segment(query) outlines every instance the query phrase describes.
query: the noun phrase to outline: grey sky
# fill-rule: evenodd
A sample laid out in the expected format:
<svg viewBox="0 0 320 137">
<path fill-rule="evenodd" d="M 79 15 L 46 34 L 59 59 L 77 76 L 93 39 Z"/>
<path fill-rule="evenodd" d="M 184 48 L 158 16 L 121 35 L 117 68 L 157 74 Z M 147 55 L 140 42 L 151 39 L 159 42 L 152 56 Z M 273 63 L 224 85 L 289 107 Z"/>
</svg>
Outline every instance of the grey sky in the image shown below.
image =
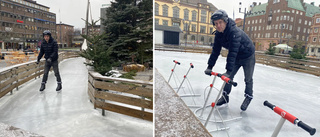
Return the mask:
<svg viewBox="0 0 320 137">
<path fill-rule="evenodd" d="M 62 23 L 72 25 L 76 28 L 83 28 L 85 25 L 85 23 L 81 18 L 85 19 L 86 15 L 87 0 L 37 0 L 37 3 L 50 7 L 50 12 L 52 12 L 56 13 L 56 22 L 60 22 L 61 19 Z M 208 0 L 209 3 L 210 1 L 214 5 L 219 9 L 223 9 L 227 11 L 228 14 L 232 19 L 233 15 L 233 8 L 234 10 L 236 19 L 237 18 L 243 18 L 243 14 L 239 13 L 239 2 L 241 1 L 242 3 L 242 11 L 244 11 L 244 7 L 249 7 L 250 4 L 255 1 L 256 2 L 266 3 L 268 0 Z M 93 20 L 98 20 L 100 16 L 100 9 L 102 6 L 102 4 L 110 4 L 110 0 L 90 0 L 92 16 Z M 315 2 L 316 7 L 320 4 L 319 0 L 303 0 L 308 3 Z M 91 17 L 89 14 L 89 20 L 91 20 L 90 17 Z M 59 12 L 60 9 L 60 14 Z"/>
<path fill-rule="evenodd" d="M 61 19 L 62 23 L 63 23 L 74 26 L 74 28 L 84 28 L 85 24 L 85 23 L 81 18 L 85 19 L 86 17 L 87 0 L 35 0 L 40 4 L 50 7 L 50 12 L 52 12 L 56 14 L 56 22 L 59 23 Z M 91 9 L 92 15 L 93 20 L 98 20 L 100 16 L 100 9 L 102 6 L 102 4 L 110 4 L 110 0 L 90 0 Z M 91 23 L 91 17 L 89 13 L 89 20 Z M 59 12 L 60 9 L 60 14 Z"/>
<path fill-rule="evenodd" d="M 263 5 L 263 3 L 267 3 L 269 1 L 267 0 L 206 0 L 211 3 L 219 9 L 221 9 L 225 10 L 230 18 L 233 18 L 233 10 L 234 8 L 235 18 L 243 18 L 244 14 L 240 13 L 239 12 L 239 2 L 242 2 L 242 7 L 241 11 L 244 12 L 244 9 L 246 6 L 248 10 L 248 8 L 253 2 L 257 2 L 258 5 L 260 1 Z M 319 6 L 320 3 L 319 0 L 304 0 L 304 2 L 308 3 L 315 2 L 315 6 Z"/>
</svg>

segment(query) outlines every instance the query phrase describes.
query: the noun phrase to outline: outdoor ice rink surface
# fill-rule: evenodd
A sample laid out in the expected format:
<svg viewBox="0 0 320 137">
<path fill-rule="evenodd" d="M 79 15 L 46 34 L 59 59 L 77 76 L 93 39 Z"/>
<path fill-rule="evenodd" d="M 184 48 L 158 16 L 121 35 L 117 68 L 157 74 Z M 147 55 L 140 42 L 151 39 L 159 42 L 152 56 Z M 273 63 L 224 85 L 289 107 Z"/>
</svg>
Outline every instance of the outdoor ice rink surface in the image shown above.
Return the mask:
<svg viewBox="0 0 320 137">
<path fill-rule="evenodd" d="M 112 112 L 108 111 L 105 112 L 106 116 L 102 116 L 101 109 L 94 109 L 93 104 L 89 101 L 87 92 L 88 88 L 88 70 L 84 64 L 85 58 L 73 58 L 62 61 L 59 65 L 60 72 L 62 80 L 62 89 L 61 93 L 57 93 L 55 89 L 57 85 L 53 71 L 49 73 L 48 79 L 44 93 L 39 92 L 40 85 L 42 78 L 33 79 L 19 87 L 19 90 L 14 90 L 12 95 L 9 93 L 0 99 L 0 122 L 31 132 L 48 137 L 104 137 L 102 136 L 119 137 L 127 136 L 134 137 L 139 137 L 146 136 L 151 137 L 153 134 L 153 126 L 152 122 Z M 12 134 L 12 137 L 17 135 Z"/>
<path fill-rule="evenodd" d="M 295 116 L 305 123 L 318 130 L 313 137 L 320 137 L 320 77 L 312 75 L 264 65 L 262 64 L 256 64 L 253 79 L 254 82 L 253 87 L 254 92 L 253 95 L 254 97 L 246 112 L 242 112 L 240 108 L 241 104 L 244 99 L 244 88 L 245 88 L 243 71 L 241 67 L 234 79 L 238 84 L 238 87 L 233 87 L 229 97 L 230 103 L 226 106 L 218 108 L 224 120 L 230 119 L 232 117 L 243 117 L 240 119 L 226 122 L 226 126 L 230 128 L 228 131 L 229 136 L 234 137 L 270 137 L 272 134 L 281 117 L 269 108 L 263 105 L 263 101 L 267 100 L 271 103 L 281 108 Z M 204 91 L 207 87 L 206 94 L 208 93 L 209 86 L 212 82 L 213 78 L 204 74 L 210 54 L 159 51 L 154 51 L 154 65 L 167 81 L 171 73 L 171 70 L 174 66 L 173 59 L 178 61 L 182 64 L 175 67 L 175 73 L 169 82 L 173 89 L 177 90 L 184 76 L 190 67 L 191 62 L 195 67 L 191 69 L 183 85 L 178 94 L 180 95 L 192 93 L 188 83 L 190 84 L 195 94 L 200 94 L 200 97 L 182 97 L 186 104 L 192 106 L 202 106 L 204 103 Z M 306 137 L 311 135 L 308 132 L 286 120 L 278 135 L 280 137 Z M 216 64 L 213 69 L 214 72 L 223 73 L 227 70 L 225 70 L 226 57 L 219 56 Z M 208 105 L 215 100 L 222 85 L 223 81 L 218 77 L 213 87 L 218 88 L 212 90 Z M 221 123 L 209 122 L 207 126 L 208 132 L 219 128 L 224 127 Z M 215 137 L 223 137 L 227 136 L 227 132 L 223 131 L 210 132 Z M 203 119 L 206 119 L 211 108 L 209 106 L 204 112 Z M 212 121 L 216 120 L 220 120 L 216 112 L 211 118 Z M 192 112 L 198 108 L 191 107 Z M 198 111 L 195 116 L 201 115 Z M 206 121 L 201 120 L 202 124 Z"/>
</svg>

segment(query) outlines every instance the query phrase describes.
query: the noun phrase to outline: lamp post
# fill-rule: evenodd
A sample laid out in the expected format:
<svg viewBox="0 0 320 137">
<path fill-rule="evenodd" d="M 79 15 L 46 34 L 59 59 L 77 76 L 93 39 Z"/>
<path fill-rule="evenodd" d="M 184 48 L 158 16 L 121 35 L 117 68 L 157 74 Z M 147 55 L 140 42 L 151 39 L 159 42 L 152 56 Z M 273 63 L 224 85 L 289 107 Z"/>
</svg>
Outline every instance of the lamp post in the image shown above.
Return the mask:
<svg viewBox="0 0 320 137">
<path fill-rule="evenodd" d="M 247 12 L 246 14 L 246 8 L 244 8 L 244 12 L 241 12 L 242 3 L 240 1 L 239 4 L 239 13 L 243 13 L 244 14 L 243 27 L 243 31 L 245 31 L 245 20 Z"/>
<path fill-rule="evenodd" d="M 187 46 L 187 36 L 189 32 L 189 26 L 187 26 L 191 23 L 190 20 L 188 25 L 188 21 L 183 19 L 185 30 L 186 34 L 185 32 L 185 49 Z"/>
<path fill-rule="evenodd" d="M 282 38 L 283 36 L 282 37 L 283 33 L 282 35 L 283 31 L 284 23 L 283 22 L 285 21 L 284 17 L 281 24 L 281 28 L 280 39 L 279 43 L 282 44 Z M 282 13 L 290 13 L 290 11 L 289 10 L 286 10 L 282 11 Z M 286 17 L 286 14 L 285 15 Z"/>
</svg>

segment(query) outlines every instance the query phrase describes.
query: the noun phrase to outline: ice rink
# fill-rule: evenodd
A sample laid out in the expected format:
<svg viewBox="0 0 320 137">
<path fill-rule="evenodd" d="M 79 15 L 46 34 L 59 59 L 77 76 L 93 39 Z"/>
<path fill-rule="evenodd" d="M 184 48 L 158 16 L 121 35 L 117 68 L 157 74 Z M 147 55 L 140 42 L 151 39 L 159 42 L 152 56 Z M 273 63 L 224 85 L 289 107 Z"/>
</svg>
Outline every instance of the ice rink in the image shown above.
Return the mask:
<svg viewBox="0 0 320 137">
<path fill-rule="evenodd" d="M 254 92 L 253 95 L 254 97 L 246 112 L 242 112 L 240 108 L 241 104 L 244 99 L 244 77 L 242 68 L 241 67 L 234 79 L 239 85 L 233 88 L 230 94 L 230 101 L 228 105 L 223 107 L 218 108 L 224 120 L 240 117 L 240 119 L 225 122 L 227 127 L 229 127 L 228 134 L 232 137 L 238 137 L 242 136 L 249 137 L 270 137 L 272 134 L 281 117 L 269 108 L 263 105 L 263 102 L 267 100 L 271 103 L 281 108 L 295 116 L 305 123 L 314 128 L 320 130 L 320 78 L 316 76 L 260 64 L 256 64 L 253 79 L 254 82 L 253 87 Z M 204 104 L 204 90 L 208 94 L 209 86 L 213 80 L 213 76 L 208 76 L 203 73 L 207 66 L 207 62 L 210 55 L 208 54 L 188 53 L 180 52 L 154 51 L 154 65 L 163 76 L 164 78 L 168 79 L 174 66 L 173 59 L 178 61 L 182 64 L 176 66 L 174 73 L 169 83 L 176 91 L 180 83 L 190 67 L 190 62 L 195 66 L 190 71 L 178 94 L 182 95 L 191 93 L 200 94 L 200 97 L 181 97 L 187 105 L 197 107 L 189 107 L 198 117 L 200 111 L 194 112 Z M 279 133 L 278 137 L 304 137 L 311 135 L 301 128 L 292 124 L 288 121 L 286 121 Z M 212 90 L 208 105 L 215 100 L 222 85 L 223 81 L 218 77 L 214 84 L 214 89 Z M 219 56 L 216 64 L 213 69 L 214 72 L 223 73 L 227 70 L 225 70 L 226 57 Z M 215 110 L 215 112 L 207 126 L 208 131 L 212 131 L 218 128 L 224 127 L 223 124 L 212 121 L 220 119 Z M 223 137 L 227 136 L 227 131 L 215 131 L 210 133 L 215 137 Z M 211 107 L 205 109 L 202 119 L 206 119 Z M 320 137 L 319 131 L 312 136 Z M 206 121 L 201 120 L 202 124 Z"/>
</svg>

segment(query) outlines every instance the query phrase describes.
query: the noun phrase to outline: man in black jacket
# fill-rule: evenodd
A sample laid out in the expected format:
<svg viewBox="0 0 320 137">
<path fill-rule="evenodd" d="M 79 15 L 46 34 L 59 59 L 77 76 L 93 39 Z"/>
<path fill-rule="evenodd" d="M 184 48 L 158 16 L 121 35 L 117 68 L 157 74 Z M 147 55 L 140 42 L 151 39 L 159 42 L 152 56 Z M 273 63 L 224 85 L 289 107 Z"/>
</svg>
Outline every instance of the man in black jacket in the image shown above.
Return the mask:
<svg viewBox="0 0 320 137">
<path fill-rule="evenodd" d="M 221 10 L 217 10 L 212 16 L 211 18 L 213 25 L 216 29 L 215 40 L 214 38 L 213 48 L 212 52 L 208 61 L 208 66 L 206 70 L 205 69 L 205 74 L 210 75 L 213 67 L 214 66 L 219 55 L 222 47 L 226 48 L 229 52 L 227 56 L 226 71 L 223 75 L 232 79 L 233 79 L 240 67 L 243 67 L 246 87 L 245 88 L 245 99 L 241 106 L 241 110 L 245 111 L 250 103 L 253 97 L 253 78 L 252 80 L 254 70 L 255 62 L 255 48 L 252 42 L 245 32 L 238 28 L 233 20 L 229 18 L 225 11 Z M 227 84 L 224 88 L 223 96 L 220 98 L 216 104 L 218 106 L 225 104 L 229 102 L 229 95 L 231 91 L 231 84 Z"/>
<path fill-rule="evenodd" d="M 45 30 L 43 33 L 44 40 L 42 41 L 40 49 L 40 52 L 37 59 L 37 65 L 39 62 L 43 55 L 46 60 L 44 70 L 44 74 L 41 85 L 40 90 L 41 91 L 43 91 L 45 89 L 45 85 L 47 81 L 49 71 L 52 65 L 57 81 L 58 85 L 56 89 L 56 91 L 60 91 L 62 88 L 61 78 L 59 73 L 58 62 L 58 46 L 56 41 L 51 37 L 51 33 L 49 30 Z"/>
</svg>

